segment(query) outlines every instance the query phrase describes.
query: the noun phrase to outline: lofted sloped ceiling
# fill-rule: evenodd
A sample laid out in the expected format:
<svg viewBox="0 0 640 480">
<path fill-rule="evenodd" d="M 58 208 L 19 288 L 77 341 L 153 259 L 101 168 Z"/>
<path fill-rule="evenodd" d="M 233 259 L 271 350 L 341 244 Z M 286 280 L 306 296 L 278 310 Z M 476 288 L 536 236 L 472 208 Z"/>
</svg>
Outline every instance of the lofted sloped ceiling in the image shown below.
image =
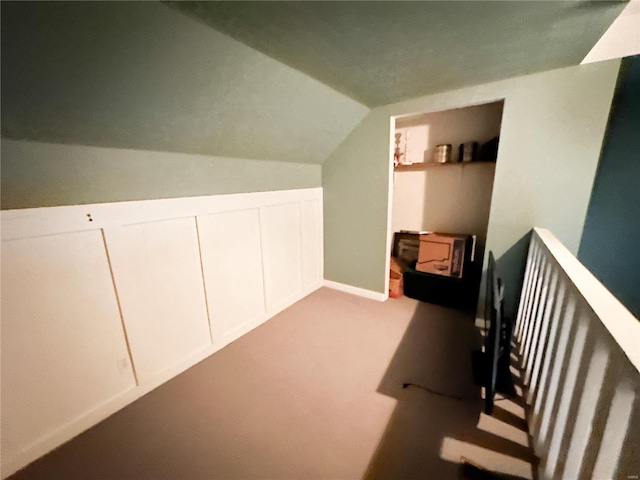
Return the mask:
<svg viewBox="0 0 640 480">
<path fill-rule="evenodd" d="M 614 1 L 511 1 L 343 1 L 321 2 L 237 1 L 173 2 L 169 5 L 278 60 L 371 107 L 474 84 L 579 64 L 624 7 L 626 2 Z"/>
<path fill-rule="evenodd" d="M 626 4 L 618 1 L 553 1 L 297 2 L 21 2 L 1 1 L 2 89 L 2 137 L 13 139 L 321 164 L 373 107 L 430 93 L 579 63 Z"/>
<path fill-rule="evenodd" d="M 367 107 L 314 79 L 157 2 L 11 2 L 1 1 L 2 66 L 2 137 L 11 139 L 211 155 L 216 156 L 319 164 L 323 162 L 369 111 Z"/>
</svg>

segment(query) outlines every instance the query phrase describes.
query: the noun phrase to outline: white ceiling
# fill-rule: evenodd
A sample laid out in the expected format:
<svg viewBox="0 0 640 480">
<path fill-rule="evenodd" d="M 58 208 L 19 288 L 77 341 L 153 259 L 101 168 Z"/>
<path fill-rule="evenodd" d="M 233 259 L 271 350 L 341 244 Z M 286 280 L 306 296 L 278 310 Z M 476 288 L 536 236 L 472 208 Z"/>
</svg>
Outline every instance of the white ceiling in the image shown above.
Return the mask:
<svg viewBox="0 0 640 480">
<path fill-rule="evenodd" d="M 582 61 L 583 64 L 596 62 L 616 58 L 620 58 L 640 54 L 640 0 L 631 0 L 605 33 Z"/>
</svg>

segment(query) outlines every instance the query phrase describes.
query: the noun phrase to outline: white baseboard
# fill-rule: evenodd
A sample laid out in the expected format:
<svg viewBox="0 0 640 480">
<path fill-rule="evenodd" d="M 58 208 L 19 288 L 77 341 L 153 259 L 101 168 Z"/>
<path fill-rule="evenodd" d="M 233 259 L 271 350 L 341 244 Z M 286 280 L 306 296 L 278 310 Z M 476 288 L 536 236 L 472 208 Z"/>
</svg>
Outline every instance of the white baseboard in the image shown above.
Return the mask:
<svg viewBox="0 0 640 480">
<path fill-rule="evenodd" d="M 81 434 L 153 390 L 164 383 L 213 354 L 221 348 L 211 345 L 207 345 L 188 356 L 169 368 L 144 383 L 122 392 L 85 412 L 55 430 L 24 447 L 20 454 L 2 460 L 1 478 L 5 479 L 44 455 Z"/>
<path fill-rule="evenodd" d="M 299 301 L 320 287 L 320 284 L 316 284 L 281 304 L 278 309 L 267 312 L 235 330 L 221 342 L 208 345 L 192 353 L 177 363 L 146 382 L 121 393 L 86 412 L 44 437 L 39 438 L 33 444 L 26 446 L 19 455 L 2 460 L 1 478 L 5 478 L 15 473 L 37 459 L 84 432 L 128 405 L 200 362 L 219 351 L 228 345 L 269 320 L 285 309 Z"/>
<path fill-rule="evenodd" d="M 362 297 L 382 302 L 386 301 L 388 298 L 388 293 L 382 293 L 369 290 L 341 283 L 328 280 L 324 279 L 323 285 L 328 288 L 340 291 Z"/>
</svg>

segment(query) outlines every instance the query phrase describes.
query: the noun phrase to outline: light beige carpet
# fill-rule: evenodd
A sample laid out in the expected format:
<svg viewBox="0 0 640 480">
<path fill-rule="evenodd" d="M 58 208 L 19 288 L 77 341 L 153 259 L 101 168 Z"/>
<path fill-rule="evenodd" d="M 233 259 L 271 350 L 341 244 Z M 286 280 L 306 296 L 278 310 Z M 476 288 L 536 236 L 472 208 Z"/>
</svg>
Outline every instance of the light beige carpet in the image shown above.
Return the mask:
<svg viewBox="0 0 640 480">
<path fill-rule="evenodd" d="M 463 456 L 484 467 L 530 479 L 532 457 L 522 423 L 523 411 L 515 402 L 497 402 L 494 417 L 481 416 L 480 392 L 471 379 L 471 352 L 482 341 L 471 315 L 402 297 L 381 303 L 322 288 L 230 345 L 15 475 L 11 479 L 307 479 L 412 478 L 445 480 L 470 477 L 459 461 Z M 430 393 L 417 387 L 401 388 L 408 382 L 468 400 L 458 400 Z"/>
</svg>

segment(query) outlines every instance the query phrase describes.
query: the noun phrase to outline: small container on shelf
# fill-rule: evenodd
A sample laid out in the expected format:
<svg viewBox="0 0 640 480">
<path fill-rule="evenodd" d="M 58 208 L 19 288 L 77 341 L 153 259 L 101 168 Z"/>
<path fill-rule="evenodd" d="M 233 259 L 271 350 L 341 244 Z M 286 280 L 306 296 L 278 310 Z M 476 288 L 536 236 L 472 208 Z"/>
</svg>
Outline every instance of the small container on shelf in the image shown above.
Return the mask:
<svg viewBox="0 0 640 480">
<path fill-rule="evenodd" d="M 478 149 L 478 142 L 468 142 L 460 144 L 459 149 L 459 155 L 458 162 L 468 162 L 475 161 L 477 157 Z"/>
<path fill-rule="evenodd" d="M 451 161 L 452 145 L 450 144 L 443 144 L 435 146 L 434 161 L 438 163 L 446 163 Z"/>
</svg>

